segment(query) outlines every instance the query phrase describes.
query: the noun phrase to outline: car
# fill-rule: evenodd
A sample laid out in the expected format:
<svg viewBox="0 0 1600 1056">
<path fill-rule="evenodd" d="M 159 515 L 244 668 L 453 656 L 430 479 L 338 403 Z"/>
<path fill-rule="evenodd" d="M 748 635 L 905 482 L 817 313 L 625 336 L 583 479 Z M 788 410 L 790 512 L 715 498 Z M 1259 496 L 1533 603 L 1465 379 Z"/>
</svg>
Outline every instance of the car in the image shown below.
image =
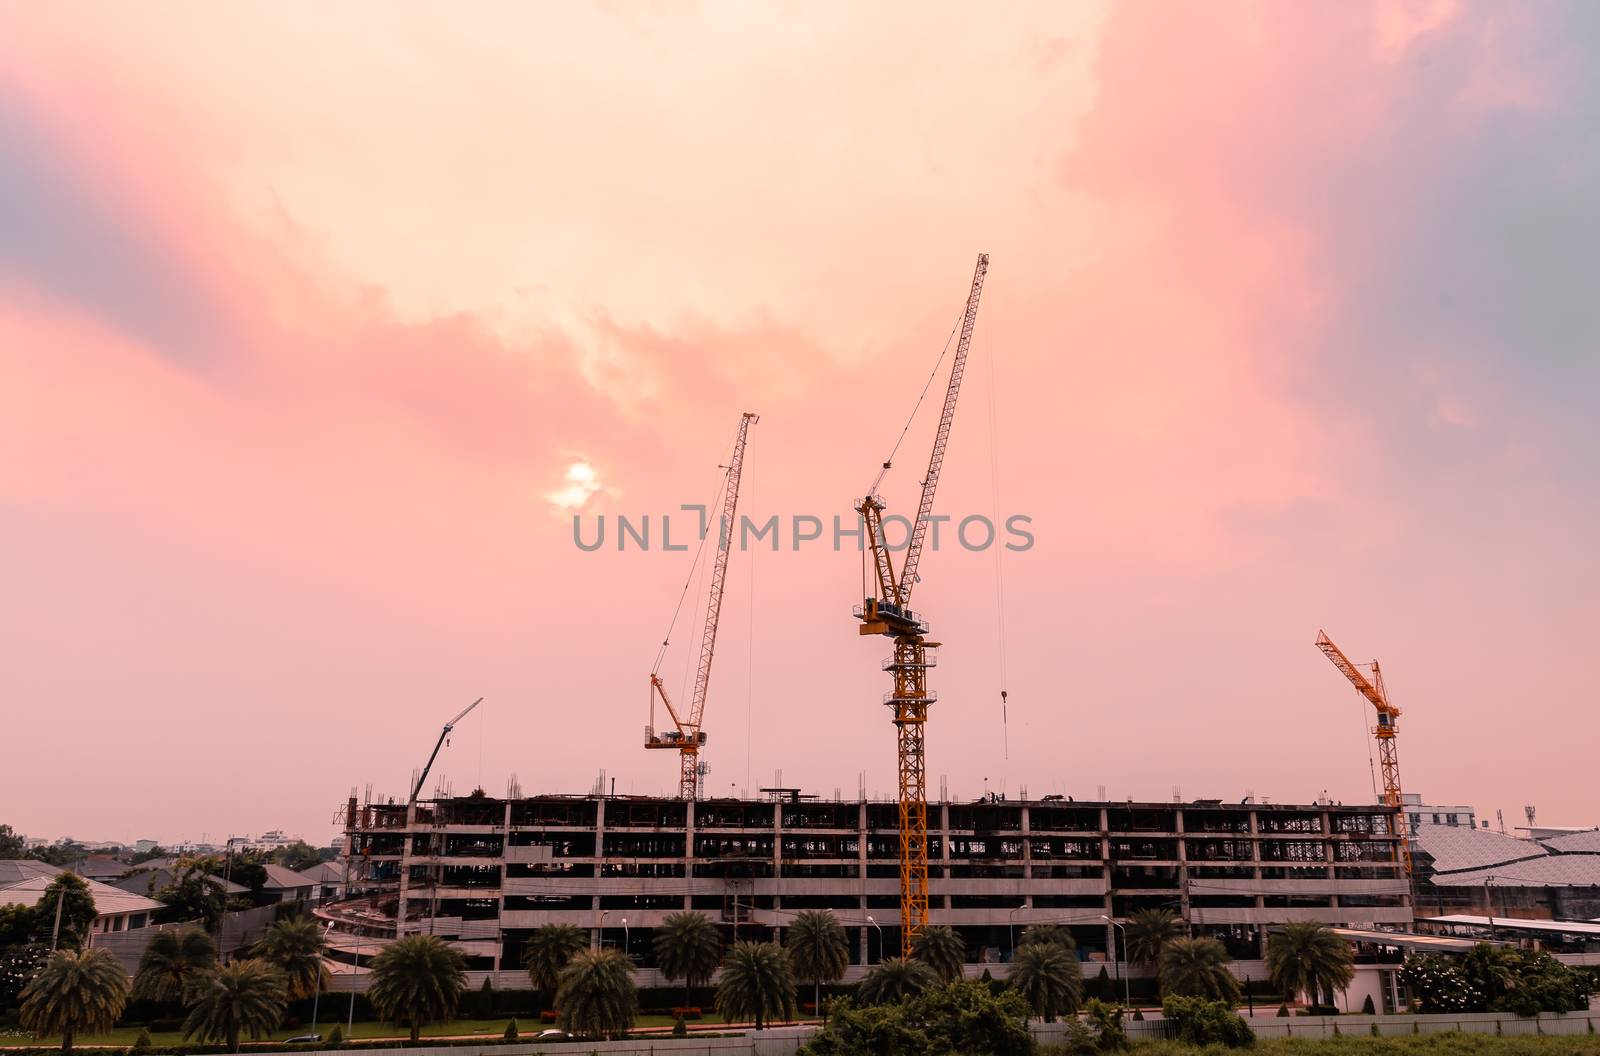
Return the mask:
<svg viewBox="0 0 1600 1056">
<path fill-rule="evenodd" d="M 545 1029 L 536 1034 L 533 1040 L 537 1041 L 552 1042 L 569 1041 L 573 1039 L 569 1033 L 559 1029 Z"/>
<path fill-rule="evenodd" d="M 286 1039 L 285 1044 L 307 1044 L 322 1042 L 322 1035 L 319 1033 L 311 1033 L 293 1037 Z"/>
</svg>

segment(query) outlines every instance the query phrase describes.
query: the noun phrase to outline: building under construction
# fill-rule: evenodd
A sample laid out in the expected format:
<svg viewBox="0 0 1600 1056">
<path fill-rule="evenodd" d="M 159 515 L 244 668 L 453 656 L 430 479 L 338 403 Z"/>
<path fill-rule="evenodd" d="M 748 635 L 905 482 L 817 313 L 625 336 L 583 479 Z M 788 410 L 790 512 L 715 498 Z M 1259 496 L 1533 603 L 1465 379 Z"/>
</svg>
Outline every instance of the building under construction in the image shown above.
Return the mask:
<svg viewBox="0 0 1600 1056">
<path fill-rule="evenodd" d="M 481 795 L 397 803 L 347 804 L 345 850 L 352 900 L 323 910 L 348 933 L 363 935 L 371 954 L 396 935 L 429 933 L 454 941 L 477 970 L 520 969 L 524 942 L 535 927 L 568 923 L 590 932 L 594 942 L 624 947 L 643 968 L 653 967 L 652 932 L 670 912 L 703 912 L 726 930 L 726 939 L 775 939 L 795 913 L 812 908 L 832 911 L 852 935 L 852 963 L 871 963 L 900 952 L 900 821 L 897 802 L 823 800 L 775 789 L 760 800 L 551 795 L 504 799 Z M 1392 817 L 1386 807 L 1327 804 L 1081 802 L 1052 797 L 1030 801 L 935 802 L 929 805 L 929 922 L 950 925 L 967 940 L 969 962 L 1005 964 L 1026 924 L 1067 925 L 1088 960 L 1118 959 L 1112 927 L 1140 908 L 1169 907 L 1198 934 L 1218 937 L 1240 960 L 1260 958 L 1269 926 L 1303 919 L 1355 927 L 1408 924 L 1413 917 Z"/>
</svg>

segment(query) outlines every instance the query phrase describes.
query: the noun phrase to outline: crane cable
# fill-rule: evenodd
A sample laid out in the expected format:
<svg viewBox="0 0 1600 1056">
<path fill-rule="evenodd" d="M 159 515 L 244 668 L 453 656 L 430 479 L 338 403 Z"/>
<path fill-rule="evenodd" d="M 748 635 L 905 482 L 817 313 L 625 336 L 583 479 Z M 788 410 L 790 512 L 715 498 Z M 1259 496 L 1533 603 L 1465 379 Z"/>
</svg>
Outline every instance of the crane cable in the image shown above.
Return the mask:
<svg viewBox="0 0 1600 1056">
<path fill-rule="evenodd" d="M 961 311 L 923 387 L 901 432 L 897 438 L 888 456 L 883 463 L 883 468 L 878 477 L 880 483 L 884 474 L 890 468 L 893 460 L 911 427 L 918 412 L 938 373 L 943 360 L 948 353 L 950 346 L 960 329 L 965 316 L 965 304 Z M 876 481 L 871 491 L 876 494 L 877 488 Z"/>
<path fill-rule="evenodd" d="M 997 616 L 997 635 L 1004 758 L 1009 759 L 1008 702 L 1008 663 L 1006 643 L 1006 612 L 1002 557 L 1003 549 L 998 539 L 1000 500 L 998 445 L 998 421 L 996 411 L 996 380 L 993 335 L 995 298 L 991 296 L 990 307 L 985 326 L 985 342 L 988 348 L 988 404 L 990 424 L 991 498 L 991 544 L 994 554 L 994 570 Z"/>
<path fill-rule="evenodd" d="M 680 614 L 682 605 L 691 587 L 695 585 L 697 575 L 701 570 L 700 562 L 704 552 L 706 539 L 715 531 L 720 542 L 720 513 L 719 522 L 715 527 L 708 524 L 706 532 L 701 534 L 691 566 L 651 669 L 652 674 L 658 674 L 670 643 L 670 637 Z M 727 484 L 729 471 L 727 467 L 720 466 L 721 475 L 711 501 L 706 508 L 708 516 L 711 510 L 721 510 L 720 498 Z"/>
</svg>

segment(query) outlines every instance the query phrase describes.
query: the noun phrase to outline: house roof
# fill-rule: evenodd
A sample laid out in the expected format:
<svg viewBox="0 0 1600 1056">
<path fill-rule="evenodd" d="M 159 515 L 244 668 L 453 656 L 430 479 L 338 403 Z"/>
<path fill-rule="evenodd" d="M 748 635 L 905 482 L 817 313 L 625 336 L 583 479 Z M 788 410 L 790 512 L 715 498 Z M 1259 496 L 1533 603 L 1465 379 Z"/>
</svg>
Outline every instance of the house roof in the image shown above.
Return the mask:
<svg viewBox="0 0 1600 1056">
<path fill-rule="evenodd" d="M 1444 875 L 1436 874 L 1432 881 L 1437 886 L 1544 887 L 1600 887 L 1600 854 L 1560 854 L 1489 866 L 1485 868 L 1460 871 Z"/>
<path fill-rule="evenodd" d="M 333 862 L 321 861 L 307 868 L 298 871 L 298 875 L 309 880 L 314 883 L 342 883 L 345 878 L 345 871 L 343 867 Z"/>
<path fill-rule="evenodd" d="M 1549 852 L 1536 841 L 1513 837 L 1487 830 L 1447 826 L 1421 826 L 1416 830 L 1415 839 L 1418 848 L 1433 858 L 1435 871 L 1443 873 L 1476 868 L 1544 855 Z"/>
<path fill-rule="evenodd" d="M 98 916 L 110 916 L 159 910 L 163 905 L 151 899 L 93 880 L 84 880 L 93 899 Z M 54 880 L 54 876 L 36 876 L 0 888 L 0 904 L 36 905 Z"/>
<path fill-rule="evenodd" d="M 104 879 L 120 877 L 130 869 L 129 865 L 115 858 L 108 856 L 89 856 L 77 863 L 74 869 L 79 875 L 92 879 Z"/>
<path fill-rule="evenodd" d="M 1511 837 L 1491 831 L 1443 826 L 1423 826 L 1416 833 L 1417 848 L 1432 858 L 1435 871 L 1431 882 L 1437 886 L 1556 887 L 1600 887 L 1600 830 L 1590 830 L 1537 840 Z"/>
<path fill-rule="evenodd" d="M 35 859 L 9 859 L 0 861 L 0 886 L 5 886 L 38 876 L 52 877 L 60 873 L 63 869 Z"/>
<path fill-rule="evenodd" d="M 1593 853 L 1600 854 L 1600 829 L 1591 829 L 1542 839 L 1541 843 L 1555 853 Z"/>
<path fill-rule="evenodd" d="M 263 887 L 267 889 L 279 890 L 304 888 L 314 886 L 317 881 L 280 865 L 265 863 L 263 867 L 267 874 L 267 879 Z"/>
<path fill-rule="evenodd" d="M 172 882 L 175 873 L 169 868 L 164 866 L 150 867 L 153 863 L 145 863 L 127 876 L 109 883 L 122 890 L 140 894 L 146 894 L 160 890 Z M 211 878 L 221 884 L 225 893 L 229 895 L 242 895 L 250 893 L 248 888 L 220 877 Z"/>
</svg>

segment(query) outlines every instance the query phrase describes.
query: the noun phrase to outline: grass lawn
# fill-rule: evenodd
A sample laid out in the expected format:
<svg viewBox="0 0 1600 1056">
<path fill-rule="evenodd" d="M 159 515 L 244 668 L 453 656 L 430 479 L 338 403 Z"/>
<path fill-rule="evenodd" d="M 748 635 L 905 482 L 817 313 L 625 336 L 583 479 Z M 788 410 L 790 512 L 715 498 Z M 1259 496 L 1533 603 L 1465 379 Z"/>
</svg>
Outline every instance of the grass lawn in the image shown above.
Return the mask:
<svg viewBox="0 0 1600 1056">
<path fill-rule="evenodd" d="M 322 1019 L 314 1030 L 308 1024 L 276 1030 L 265 1040 L 282 1041 L 288 1038 L 316 1032 L 326 1038 L 336 1025 L 347 1039 L 408 1038 L 408 1031 L 389 1024 L 357 1021 L 351 1030 L 346 1030 L 344 1018 Z M 422 1037 L 502 1037 L 511 1017 L 492 1019 L 458 1019 L 424 1028 Z M 124 1047 L 132 1045 L 144 1028 L 137 1026 L 117 1028 L 106 1034 L 76 1037 L 75 1045 Z M 37 1040 L 26 1034 L 0 1034 L 0 1046 L 60 1046 L 60 1037 Z M 639 1016 L 635 1029 L 669 1030 L 676 1022 L 669 1015 Z M 525 1039 L 545 1029 L 552 1029 L 555 1024 L 541 1023 L 536 1015 L 517 1019 L 519 1032 Z M 151 1041 L 154 1046 L 171 1046 L 185 1043 L 180 1032 L 151 1032 Z M 700 1019 L 687 1022 L 690 1028 L 717 1026 L 724 1022 L 717 1014 L 708 1012 Z"/>
</svg>

